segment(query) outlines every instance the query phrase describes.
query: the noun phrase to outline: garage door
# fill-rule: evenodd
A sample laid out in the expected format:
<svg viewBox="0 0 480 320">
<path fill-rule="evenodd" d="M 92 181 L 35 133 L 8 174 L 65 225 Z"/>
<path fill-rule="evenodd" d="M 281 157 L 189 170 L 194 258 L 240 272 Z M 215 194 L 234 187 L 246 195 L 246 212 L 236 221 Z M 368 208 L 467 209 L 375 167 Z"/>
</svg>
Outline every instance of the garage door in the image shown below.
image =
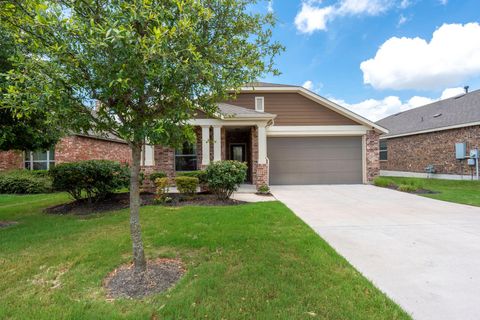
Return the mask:
<svg viewBox="0 0 480 320">
<path fill-rule="evenodd" d="M 347 184 L 362 183 L 362 137 L 272 137 L 268 138 L 267 151 L 270 164 L 270 184 L 275 185 L 300 184 Z"/>
</svg>

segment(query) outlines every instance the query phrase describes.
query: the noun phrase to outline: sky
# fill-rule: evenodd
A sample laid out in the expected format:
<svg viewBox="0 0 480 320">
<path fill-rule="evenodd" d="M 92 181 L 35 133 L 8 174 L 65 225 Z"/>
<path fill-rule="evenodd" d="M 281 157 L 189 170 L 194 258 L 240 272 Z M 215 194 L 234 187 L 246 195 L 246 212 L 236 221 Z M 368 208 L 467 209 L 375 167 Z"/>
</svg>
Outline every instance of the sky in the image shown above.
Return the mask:
<svg viewBox="0 0 480 320">
<path fill-rule="evenodd" d="M 273 31 L 273 39 L 283 44 L 287 48 L 276 60 L 276 65 L 282 74 L 276 77 L 267 75 L 262 81 L 277 83 L 301 85 L 371 120 L 375 121 L 393 114 L 462 93 L 467 85 L 473 90 L 480 89 L 480 0 L 264 0 L 254 9 L 265 12 L 270 11 L 276 15 L 278 22 Z"/>
</svg>

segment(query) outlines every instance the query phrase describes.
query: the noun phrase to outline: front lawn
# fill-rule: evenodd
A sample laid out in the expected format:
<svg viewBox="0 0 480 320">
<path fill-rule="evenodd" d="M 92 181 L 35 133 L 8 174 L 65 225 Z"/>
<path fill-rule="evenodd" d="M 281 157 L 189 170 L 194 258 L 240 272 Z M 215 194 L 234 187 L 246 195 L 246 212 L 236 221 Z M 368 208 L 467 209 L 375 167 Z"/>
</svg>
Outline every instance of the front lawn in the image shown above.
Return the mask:
<svg viewBox="0 0 480 320">
<path fill-rule="evenodd" d="M 391 177 L 380 177 L 397 185 L 411 185 L 417 188 L 421 188 L 436 192 L 431 194 L 421 194 L 422 196 L 452 202 L 477 206 L 480 206 L 480 181 L 462 180 L 463 181 L 452 180 L 432 179 L 416 178 Z"/>
<path fill-rule="evenodd" d="M 187 273 L 171 291 L 141 300 L 122 300 L 107 301 L 102 286 L 103 278 L 116 267 L 131 260 L 131 245 L 129 235 L 128 211 L 124 210 L 86 217 L 45 215 L 41 212 L 43 208 L 64 202 L 69 198 L 63 194 L 15 196 L 0 195 L 0 220 L 20 222 L 14 225 L 0 230 L 0 319 L 258 319 L 410 319 L 403 311 L 370 283 L 281 203 L 273 202 L 225 207 L 142 207 L 141 214 L 147 256 L 151 258 L 161 257 L 180 258 L 186 265 Z"/>
</svg>

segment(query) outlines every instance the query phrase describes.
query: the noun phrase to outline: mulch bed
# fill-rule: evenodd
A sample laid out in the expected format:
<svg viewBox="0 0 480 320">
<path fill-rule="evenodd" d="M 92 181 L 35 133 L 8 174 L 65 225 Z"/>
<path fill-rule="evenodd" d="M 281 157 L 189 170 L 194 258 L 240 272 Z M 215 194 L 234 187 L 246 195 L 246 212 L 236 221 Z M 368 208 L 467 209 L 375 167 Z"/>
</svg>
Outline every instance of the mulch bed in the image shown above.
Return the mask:
<svg viewBox="0 0 480 320">
<path fill-rule="evenodd" d="M 0 228 L 5 228 L 16 224 L 19 222 L 13 221 L 0 221 Z"/>
<path fill-rule="evenodd" d="M 147 296 L 165 291 L 174 285 L 182 276 L 186 272 L 180 261 L 171 259 L 157 259 L 155 260 L 147 261 L 147 268 L 145 272 L 140 274 L 135 274 L 133 264 L 129 264 L 121 266 L 108 275 L 104 281 L 104 287 L 107 292 L 108 298 L 112 299 L 119 298 L 142 298 Z"/>
<path fill-rule="evenodd" d="M 435 191 L 434 191 L 426 189 L 421 188 L 414 191 L 410 192 L 407 193 L 418 194 L 438 194 L 441 192 Z M 390 185 L 386 187 L 393 190 L 395 190 L 400 191 L 398 186 L 396 185 Z"/>
<path fill-rule="evenodd" d="M 51 214 L 63 214 L 86 215 L 94 213 L 124 209 L 129 207 L 129 193 L 119 193 L 113 194 L 110 197 L 92 202 L 88 202 L 86 199 L 78 200 L 68 203 L 58 205 L 45 209 L 45 212 Z M 172 200 L 162 205 L 169 206 L 179 206 L 196 205 L 200 206 L 235 205 L 243 204 L 246 202 L 231 199 L 225 200 L 218 200 L 215 195 L 206 193 L 200 193 L 192 197 L 186 197 L 183 195 L 176 193 L 172 193 L 167 195 Z M 156 203 L 154 201 L 155 195 L 151 193 L 143 193 L 139 196 L 141 197 L 141 205 L 152 205 Z"/>
</svg>

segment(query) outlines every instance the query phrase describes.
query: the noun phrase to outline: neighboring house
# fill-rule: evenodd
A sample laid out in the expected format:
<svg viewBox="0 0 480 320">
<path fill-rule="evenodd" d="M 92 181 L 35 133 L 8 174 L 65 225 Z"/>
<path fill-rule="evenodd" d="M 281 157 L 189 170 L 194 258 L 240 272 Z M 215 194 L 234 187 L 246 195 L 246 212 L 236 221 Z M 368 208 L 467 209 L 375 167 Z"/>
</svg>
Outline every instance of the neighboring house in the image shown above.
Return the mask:
<svg viewBox="0 0 480 320">
<path fill-rule="evenodd" d="M 219 114 L 213 119 L 199 113 L 191 123 L 196 127 L 197 143 L 193 145 L 186 143 L 180 151 L 158 145 L 149 150 L 145 155 L 153 154 L 152 165 L 143 167 L 146 173 L 160 170 L 166 172 L 169 177 L 173 177 L 179 171 L 188 171 L 205 168 L 210 162 L 225 159 L 243 161 L 247 163 L 249 168 L 247 181 L 258 186 L 266 184 L 276 185 L 329 184 L 342 184 L 369 183 L 379 172 L 379 134 L 388 132 L 379 125 L 371 122 L 348 110 L 302 87 L 264 83 L 255 83 L 243 88 L 236 99 L 218 104 Z"/>
<path fill-rule="evenodd" d="M 466 160 L 456 160 L 455 143 L 466 143 L 467 151 L 480 147 L 480 90 L 477 90 L 393 115 L 378 121 L 377 124 L 388 129 L 390 133 L 380 136 L 380 155 L 382 175 L 414 176 L 422 177 L 427 175 L 426 168 L 432 165 L 435 171 L 434 177 L 457 179 L 471 175 L 473 167 L 469 167 Z"/>
<path fill-rule="evenodd" d="M 16 169 L 43 170 L 48 169 L 56 164 L 60 163 L 94 159 L 111 160 L 122 162 L 131 162 L 131 155 L 129 146 L 123 141 L 114 136 L 100 137 L 96 135 L 82 135 L 78 134 L 62 138 L 51 150 L 39 151 L 13 151 L 0 152 L 0 171 Z"/>
</svg>

